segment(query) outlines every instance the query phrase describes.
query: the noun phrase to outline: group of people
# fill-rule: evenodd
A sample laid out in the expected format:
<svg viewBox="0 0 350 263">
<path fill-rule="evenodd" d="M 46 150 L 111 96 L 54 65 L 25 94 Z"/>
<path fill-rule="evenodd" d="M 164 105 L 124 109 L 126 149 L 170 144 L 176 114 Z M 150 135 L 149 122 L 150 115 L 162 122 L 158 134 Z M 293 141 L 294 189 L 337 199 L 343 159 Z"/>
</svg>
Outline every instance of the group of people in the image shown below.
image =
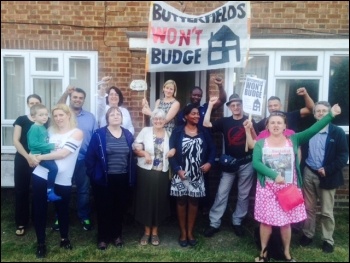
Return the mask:
<svg viewBox="0 0 350 263">
<path fill-rule="evenodd" d="M 124 98 L 120 89 L 114 86 L 108 87 L 111 77 L 104 77 L 99 88 L 97 117 L 82 109 L 86 95 L 84 90 L 69 86 L 51 113 L 50 127 L 47 132 L 48 113 L 39 96 L 34 94 L 26 100 L 32 114 L 19 117 L 14 124 L 14 144 L 17 150 L 15 158 L 16 220 L 16 235 L 23 236 L 29 221 L 29 184 L 32 177 L 33 205 L 33 217 L 38 244 L 36 254 L 39 259 L 46 256 L 45 233 L 48 201 L 54 203 L 57 217 L 53 229 L 60 231 L 60 246 L 66 249 L 73 249 L 68 236 L 70 198 L 72 182 L 77 186 L 77 211 L 84 230 L 91 230 L 90 183 L 96 206 L 97 230 L 97 248 L 104 251 L 110 243 L 123 248 L 122 229 L 123 214 L 130 196 L 128 188 L 135 185 L 135 219 L 145 227 L 139 243 L 143 246 L 150 243 L 155 246 L 160 245 L 159 226 L 170 214 L 169 196 L 176 198 L 176 210 L 180 232 L 178 242 L 181 247 L 194 246 L 198 243 L 194 235 L 195 224 L 200 200 L 208 196 L 208 173 L 214 164 L 217 153 L 212 132 L 220 132 L 224 137 L 224 153 L 238 160 L 239 165 L 235 172 L 222 172 L 219 187 L 209 213 L 210 224 L 203 235 L 210 238 L 219 230 L 233 182 L 237 180 L 237 202 L 231 221 L 235 235 L 244 237 L 242 222 L 248 211 L 250 192 L 254 182 L 254 169 L 257 177 L 254 217 L 260 224 L 261 250 L 256 262 L 267 262 L 266 248 L 273 227 L 280 227 L 286 261 L 294 261 L 290 253 L 291 224 L 304 221 L 300 244 L 307 247 L 315 234 L 315 221 L 317 198 L 321 201 L 323 252 L 332 252 L 334 244 L 333 236 L 334 224 L 333 208 L 335 191 L 343 183 L 342 168 L 347 164 L 348 150 L 344 131 L 329 122 L 342 111 L 337 104 L 332 107 L 326 102 L 314 103 L 304 87 L 297 89 L 297 94 L 304 97 L 306 107 L 291 113 L 281 112 L 282 105 L 278 97 L 271 97 L 268 101 L 269 116 L 257 124 L 244 116 L 242 99 L 236 94 L 232 94 L 227 102 L 221 78 L 214 79 L 219 91 L 218 97 L 211 97 L 208 103 L 200 105 L 203 92 L 200 87 L 194 87 L 190 92 L 190 103 L 180 110 L 180 104 L 176 97 L 177 86 L 174 80 L 164 82 L 163 90 L 164 98 L 156 100 L 155 109 L 151 109 L 146 98 L 142 102 L 142 113 L 151 117 L 151 126 L 143 128 L 136 137 L 129 111 L 122 106 Z M 276 201 L 275 193 L 291 184 L 297 185 L 300 192 L 304 193 L 305 202 L 286 213 Z M 287 183 L 281 173 L 270 167 L 265 159 L 278 158 L 270 152 L 286 152 L 291 163 L 292 181 Z M 295 133 L 298 120 L 313 112 L 317 122 L 303 132 Z M 211 122 L 212 111 L 221 107 L 225 102 L 233 116 L 220 118 Z M 308 147 L 301 159 L 299 146 Z M 299 167 L 302 159 L 306 160 L 304 171 Z M 65 103 L 69 95 L 69 108 Z"/>
</svg>

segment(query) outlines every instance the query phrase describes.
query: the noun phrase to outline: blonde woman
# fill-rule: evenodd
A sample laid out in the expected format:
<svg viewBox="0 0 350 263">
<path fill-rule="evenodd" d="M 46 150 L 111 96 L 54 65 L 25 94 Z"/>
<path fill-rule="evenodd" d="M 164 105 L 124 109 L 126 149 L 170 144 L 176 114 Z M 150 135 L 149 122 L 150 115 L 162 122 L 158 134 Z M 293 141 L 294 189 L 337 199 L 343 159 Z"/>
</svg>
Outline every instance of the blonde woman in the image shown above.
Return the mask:
<svg viewBox="0 0 350 263">
<path fill-rule="evenodd" d="M 34 170 L 32 176 L 33 207 L 34 209 L 34 222 L 38 245 L 36 255 L 39 259 L 46 256 L 46 244 L 45 246 L 46 233 L 45 235 L 48 206 L 47 197 L 47 184 L 48 170 L 40 165 L 39 161 L 50 160 L 55 160 L 58 168 L 58 171 L 55 182 L 55 192 L 63 198 L 54 203 L 59 224 L 59 229 L 61 238 L 60 247 L 67 249 L 73 249 L 68 238 L 69 218 L 69 205 L 71 194 L 72 176 L 83 138 L 83 132 L 77 128 L 77 124 L 75 120 L 75 116 L 66 104 L 57 104 L 52 111 L 52 116 L 53 122 L 49 130 L 50 143 L 59 144 L 58 149 L 50 153 L 36 156 L 39 165 Z"/>
<path fill-rule="evenodd" d="M 176 116 L 180 109 L 180 103 L 176 99 L 177 86 L 174 80 L 169 80 L 164 83 L 163 88 L 164 99 L 158 99 L 155 103 L 155 109 L 158 109 L 157 108 L 161 109 L 166 113 L 165 124 L 164 126 L 170 135 L 175 126 Z M 142 112 L 144 114 L 150 116 L 152 115 L 152 112 L 146 99 L 143 99 L 142 104 L 143 105 Z"/>
</svg>

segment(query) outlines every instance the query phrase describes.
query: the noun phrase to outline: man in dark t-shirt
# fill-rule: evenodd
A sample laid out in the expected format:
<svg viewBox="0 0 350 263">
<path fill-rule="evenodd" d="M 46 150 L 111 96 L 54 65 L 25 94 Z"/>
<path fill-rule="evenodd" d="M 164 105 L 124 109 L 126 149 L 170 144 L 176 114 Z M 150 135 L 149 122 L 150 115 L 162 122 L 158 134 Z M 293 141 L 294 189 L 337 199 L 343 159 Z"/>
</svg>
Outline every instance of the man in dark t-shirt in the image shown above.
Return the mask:
<svg viewBox="0 0 350 263">
<path fill-rule="evenodd" d="M 212 97 L 209 102 L 208 108 L 204 118 L 203 127 L 212 127 L 212 132 L 219 132 L 223 134 L 225 145 L 225 154 L 230 155 L 239 160 L 240 165 L 238 171 L 234 172 L 223 172 L 220 181 L 218 191 L 216 195 L 214 203 L 211 208 L 209 213 L 210 225 L 208 229 L 203 233 L 207 237 L 211 237 L 218 231 L 221 224 L 221 218 L 226 210 L 229 194 L 236 176 L 238 181 L 238 195 L 236 207 L 231 219 L 234 231 L 237 236 L 242 237 L 244 234 L 241 224 L 248 211 L 249 199 L 249 195 L 253 182 L 252 154 L 252 150 L 245 152 L 246 136 L 245 129 L 243 124 L 247 117 L 243 115 L 243 108 L 242 101 L 237 94 L 232 94 L 226 104 L 232 112 L 232 116 L 220 118 L 212 123 L 210 121 L 210 116 L 214 105 L 218 98 L 216 97 Z"/>
<path fill-rule="evenodd" d="M 283 112 L 286 116 L 288 129 L 292 130 L 296 132 L 298 131 L 298 124 L 303 116 L 304 117 L 305 117 L 313 113 L 314 102 L 307 92 L 306 88 L 305 87 L 301 87 L 297 89 L 297 95 L 302 96 L 304 97 L 305 105 L 305 107 L 291 112 Z M 271 96 L 268 100 L 268 109 L 269 113 L 276 111 L 281 111 L 282 109 L 282 105 L 279 97 L 273 96 Z M 266 129 L 266 118 L 265 118 L 258 122 L 259 123 L 254 123 L 254 128 L 257 134 Z"/>
</svg>

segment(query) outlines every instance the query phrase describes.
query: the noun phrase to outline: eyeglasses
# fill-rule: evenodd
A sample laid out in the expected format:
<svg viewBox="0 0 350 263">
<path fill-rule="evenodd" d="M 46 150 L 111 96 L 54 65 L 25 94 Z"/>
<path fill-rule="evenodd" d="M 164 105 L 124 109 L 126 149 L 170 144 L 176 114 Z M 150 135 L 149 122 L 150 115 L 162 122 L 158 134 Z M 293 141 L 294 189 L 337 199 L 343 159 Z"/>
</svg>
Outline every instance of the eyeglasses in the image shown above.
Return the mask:
<svg viewBox="0 0 350 263">
<path fill-rule="evenodd" d="M 114 97 L 119 97 L 119 95 L 115 93 L 111 93 L 107 96 Z"/>
</svg>

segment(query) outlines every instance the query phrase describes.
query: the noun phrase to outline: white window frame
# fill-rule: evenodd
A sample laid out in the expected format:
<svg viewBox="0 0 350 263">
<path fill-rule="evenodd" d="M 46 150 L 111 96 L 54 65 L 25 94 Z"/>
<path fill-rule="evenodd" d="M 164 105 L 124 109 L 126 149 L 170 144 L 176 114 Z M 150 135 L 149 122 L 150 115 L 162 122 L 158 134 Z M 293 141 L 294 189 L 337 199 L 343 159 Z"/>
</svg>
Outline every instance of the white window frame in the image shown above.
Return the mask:
<svg viewBox="0 0 350 263">
<path fill-rule="evenodd" d="M 55 53 L 48 53 L 44 51 L 39 51 L 41 52 L 31 52 L 30 55 L 30 68 L 31 76 L 63 76 L 63 72 L 64 64 L 63 62 L 64 58 L 63 59 L 64 54 L 62 52 L 58 53 L 54 52 Z M 38 58 L 48 58 L 57 59 L 58 61 L 58 71 L 37 71 L 36 68 L 36 59 Z"/>
<path fill-rule="evenodd" d="M 324 59 L 323 52 L 321 51 L 298 51 L 295 50 L 291 51 L 278 51 L 276 52 L 275 61 L 275 75 L 278 76 L 295 76 L 295 75 L 312 77 L 315 76 L 322 76 L 323 72 Z M 309 56 L 313 56 L 317 57 L 317 70 L 313 71 L 291 71 L 281 70 L 281 65 L 282 57 L 285 56 L 302 57 Z"/>
<path fill-rule="evenodd" d="M 43 51 L 33 50 L 21 50 L 1 49 L 1 68 L 4 69 L 4 58 L 9 57 L 23 57 L 24 61 L 24 71 L 29 73 L 24 76 L 24 95 L 23 102 L 25 106 L 27 96 L 33 93 L 33 78 L 39 78 L 62 79 L 62 94 L 69 84 L 70 75 L 69 72 L 69 58 L 82 58 L 90 60 L 90 68 L 91 72 L 90 81 L 90 90 L 84 90 L 91 95 L 90 98 L 90 111 L 96 115 L 96 107 L 97 89 L 96 85 L 98 76 L 98 51 L 67 51 L 47 50 Z M 39 57 L 50 58 L 58 58 L 59 66 L 59 71 L 35 71 L 35 59 Z M 4 76 L 4 72 L 2 69 L 1 74 L 1 129 L 4 127 L 13 127 L 14 119 L 4 119 L 5 101 L 5 97 L 2 95 L 5 94 Z M 1 153 L 15 153 L 16 151 L 15 146 L 7 146 L 3 145 L 3 134 L 1 131 Z M 26 106 L 23 115 L 29 114 L 29 110 Z"/>
</svg>

